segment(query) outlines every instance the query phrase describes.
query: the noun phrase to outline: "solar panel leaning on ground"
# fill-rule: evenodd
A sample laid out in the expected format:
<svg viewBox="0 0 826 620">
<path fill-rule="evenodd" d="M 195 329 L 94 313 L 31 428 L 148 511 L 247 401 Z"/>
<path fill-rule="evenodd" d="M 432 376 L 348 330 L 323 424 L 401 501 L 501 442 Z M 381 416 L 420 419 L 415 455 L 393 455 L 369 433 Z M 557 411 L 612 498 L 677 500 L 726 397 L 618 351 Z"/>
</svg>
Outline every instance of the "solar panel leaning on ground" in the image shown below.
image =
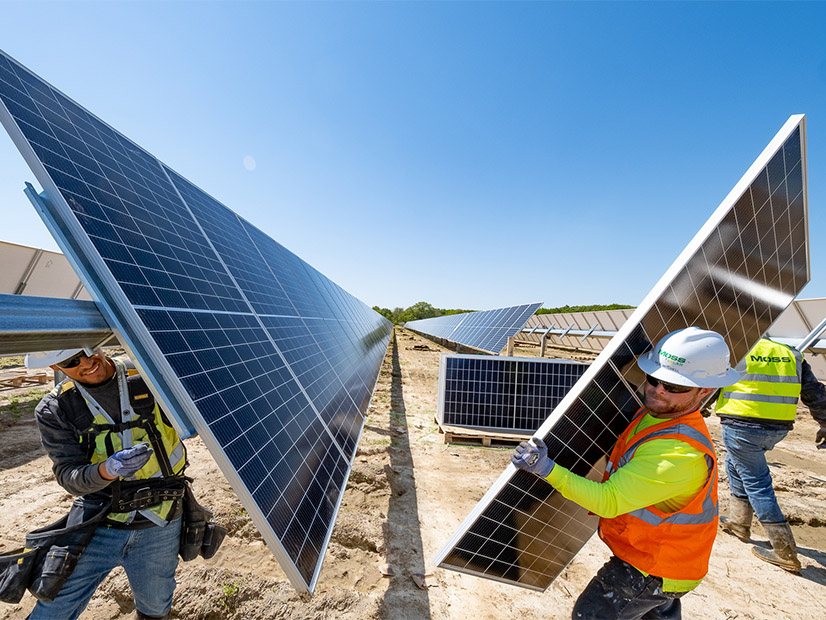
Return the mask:
<svg viewBox="0 0 826 620">
<path fill-rule="evenodd" d="M 503 349 L 509 338 L 519 332 L 533 313 L 541 306 L 542 302 L 476 312 L 470 312 L 405 322 L 404 327 L 423 334 L 446 340 L 479 350 L 497 354 Z"/>
<path fill-rule="evenodd" d="M 531 432 L 536 430 L 586 370 L 589 365 L 571 360 L 513 357 L 494 357 L 481 355 L 443 354 L 440 359 L 438 406 L 437 414 L 440 425 L 493 430 Z"/>
<path fill-rule="evenodd" d="M 390 323 L 276 242 L 10 58 L 0 52 L 0 119 L 43 187 L 43 197 L 26 190 L 106 318 L 184 434 L 199 433 L 297 590 L 313 591 L 392 328 Z"/>
<path fill-rule="evenodd" d="M 553 460 L 580 475 L 600 480 L 607 455 L 641 403 L 635 389 L 644 379 L 634 360 L 670 331 L 693 325 L 717 331 L 725 337 L 735 360 L 742 358 L 809 280 L 804 116 L 791 117 L 613 339 L 535 434 L 545 440 Z M 538 590 L 545 590 L 592 535 L 598 522 L 584 509 L 562 497 L 552 486 L 535 476 L 510 465 L 439 552 L 434 561 L 439 566 Z"/>
</svg>

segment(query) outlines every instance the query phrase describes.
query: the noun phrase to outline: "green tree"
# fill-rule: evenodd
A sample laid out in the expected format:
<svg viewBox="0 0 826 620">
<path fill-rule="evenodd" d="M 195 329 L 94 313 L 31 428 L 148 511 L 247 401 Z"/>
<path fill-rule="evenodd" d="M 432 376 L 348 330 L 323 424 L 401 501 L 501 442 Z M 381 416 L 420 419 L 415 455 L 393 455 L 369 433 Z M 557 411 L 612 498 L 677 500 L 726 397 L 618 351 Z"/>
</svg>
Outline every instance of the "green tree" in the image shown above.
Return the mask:
<svg viewBox="0 0 826 620">
<path fill-rule="evenodd" d="M 568 305 L 552 308 L 541 308 L 536 311 L 536 315 L 544 314 L 567 313 L 622 309 L 630 309 L 635 308 L 635 306 L 619 304 L 597 305 L 590 305 L 572 306 Z"/>
</svg>

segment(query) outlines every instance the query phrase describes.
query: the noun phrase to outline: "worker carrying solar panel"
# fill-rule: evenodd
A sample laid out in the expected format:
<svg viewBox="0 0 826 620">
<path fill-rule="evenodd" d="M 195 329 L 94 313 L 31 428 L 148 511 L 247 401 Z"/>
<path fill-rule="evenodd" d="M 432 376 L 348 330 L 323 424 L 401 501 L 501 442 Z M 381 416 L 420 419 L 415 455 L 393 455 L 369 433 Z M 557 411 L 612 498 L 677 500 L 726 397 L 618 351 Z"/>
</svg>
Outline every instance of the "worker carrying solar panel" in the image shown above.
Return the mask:
<svg viewBox="0 0 826 620">
<path fill-rule="evenodd" d="M 725 464 L 731 494 L 729 517 L 722 519 L 724 530 L 745 541 L 750 541 L 752 519 L 755 512 L 769 539 L 772 549 L 752 548 L 758 558 L 792 572 L 801 572 L 794 536 L 777 501 L 765 454 L 784 438 L 793 427 L 799 399 L 808 407 L 812 416 L 821 425 L 815 437 L 818 448 L 826 448 L 826 387 L 818 381 L 800 352 L 788 346 L 762 338 L 737 367 L 743 374 L 740 381 L 720 393 L 714 410 L 721 419 L 723 444 L 726 448 Z"/>
<path fill-rule="evenodd" d="M 138 618 L 167 618 L 170 611 L 180 544 L 186 480 L 183 475 L 187 463 L 185 446 L 132 364 L 107 357 L 101 350 L 71 349 L 27 354 L 26 365 L 31 368 L 48 367 L 69 377 L 42 399 L 34 411 L 44 447 L 52 461 L 57 483 L 74 495 L 79 495 L 68 516 L 68 526 L 89 519 L 91 515 L 105 511 L 105 518 L 90 531 L 79 547 L 70 547 L 50 591 L 33 592 L 40 598 L 29 619 L 75 619 L 83 611 L 99 583 L 117 565 L 123 566 L 132 587 Z M 50 573 L 47 565 L 40 570 Z"/>
<path fill-rule="evenodd" d="M 601 483 L 578 476 L 552 461 L 541 438 L 519 444 L 512 456 L 513 465 L 544 478 L 564 496 L 600 516 L 599 535 L 614 554 L 586 587 L 574 605 L 572 619 L 598 619 L 681 618 L 680 597 L 696 587 L 706 574 L 718 523 L 716 459 L 713 444 L 699 407 L 715 389 L 733 384 L 741 375 L 729 365 L 729 349 L 721 335 L 714 332 L 691 327 L 667 334 L 652 351 L 638 359 L 637 364 L 647 377 L 642 387 L 644 406 L 637 411 L 627 429 L 620 435 L 612 451 Z"/>
</svg>

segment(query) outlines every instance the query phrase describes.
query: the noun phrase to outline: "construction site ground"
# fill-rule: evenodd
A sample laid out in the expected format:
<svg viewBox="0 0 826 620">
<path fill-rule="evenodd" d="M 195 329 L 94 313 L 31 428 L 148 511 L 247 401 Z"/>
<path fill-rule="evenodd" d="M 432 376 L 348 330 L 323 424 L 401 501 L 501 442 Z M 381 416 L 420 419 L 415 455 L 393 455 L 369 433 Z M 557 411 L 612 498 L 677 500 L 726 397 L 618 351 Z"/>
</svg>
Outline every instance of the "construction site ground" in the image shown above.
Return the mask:
<svg viewBox="0 0 826 620">
<path fill-rule="evenodd" d="M 398 327 L 385 360 L 314 596 L 301 596 L 293 590 L 236 496 L 199 438 L 186 439 L 196 494 L 230 533 L 214 559 L 179 564 L 172 618 L 197 620 L 344 619 L 350 620 L 493 619 L 510 618 L 551 620 L 569 618 L 574 600 L 610 554 L 604 544 L 594 535 L 558 578 L 542 594 L 434 567 L 434 556 L 508 464 L 512 443 L 446 444 L 434 420 L 437 406 L 439 355 L 445 349 Z M 826 450 L 817 450 L 813 441 L 817 426 L 802 407 L 794 431 L 769 455 L 776 492 L 797 538 L 803 570 L 798 576 L 761 562 L 751 552 L 751 546 L 721 532 L 716 539 L 708 576 L 696 590 L 683 598 L 684 618 L 711 620 L 809 620 L 826 617 Z M 2 552 L 22 546 L 26 532 L 60 518 L 73 500 L 54 480 L 49 459 L 41 448 L 32 410 L 51 385 L 29 384 L 0 391 L 0 513 L 4 521 L 0 534 Z M 80 619 L 111 620 L 132 618 L 134 610 L 126 575 L 118 568 L 103 582 Z M 19 605 L 0 604 L 0 620 L 23 620 L 36 602 L 27 592 Z M 728 485 L 723 467 L 720 471 L 720 514 L 727 513 Z M 722 464 L 719 422 L 713 417 L 707 420 Z M 590 358 L 582 353 L 548 348 L 547 357 Z M 766 537 L 759 525 L 754 528 L 755 543 L 766 546 Z M 537 348 L 517 346 L 516 355 L 537 356 Z M 23 373 L 13 360 L 0 374 Z"/>
</svg>

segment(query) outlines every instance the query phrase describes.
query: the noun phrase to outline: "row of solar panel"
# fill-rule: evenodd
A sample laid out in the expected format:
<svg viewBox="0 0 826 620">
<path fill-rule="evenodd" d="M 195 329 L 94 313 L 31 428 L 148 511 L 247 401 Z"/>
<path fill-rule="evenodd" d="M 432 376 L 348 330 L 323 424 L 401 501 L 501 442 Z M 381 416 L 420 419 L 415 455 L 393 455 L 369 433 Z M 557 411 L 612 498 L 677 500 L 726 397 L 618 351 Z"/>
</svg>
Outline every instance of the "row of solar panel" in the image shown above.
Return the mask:
<svg viewBox="0 0 826 620">
<path fill-rule="evenodd" d="M 297 588 L 313 589 L 391 330 L 390 323 L 263 233 L 13 60 L 0 53 L 0 118 L 45 190 L 43 199 L 34 201 L 72 263 L 184 433 L 194 426 L 204 439 Z"/>
</svg>

